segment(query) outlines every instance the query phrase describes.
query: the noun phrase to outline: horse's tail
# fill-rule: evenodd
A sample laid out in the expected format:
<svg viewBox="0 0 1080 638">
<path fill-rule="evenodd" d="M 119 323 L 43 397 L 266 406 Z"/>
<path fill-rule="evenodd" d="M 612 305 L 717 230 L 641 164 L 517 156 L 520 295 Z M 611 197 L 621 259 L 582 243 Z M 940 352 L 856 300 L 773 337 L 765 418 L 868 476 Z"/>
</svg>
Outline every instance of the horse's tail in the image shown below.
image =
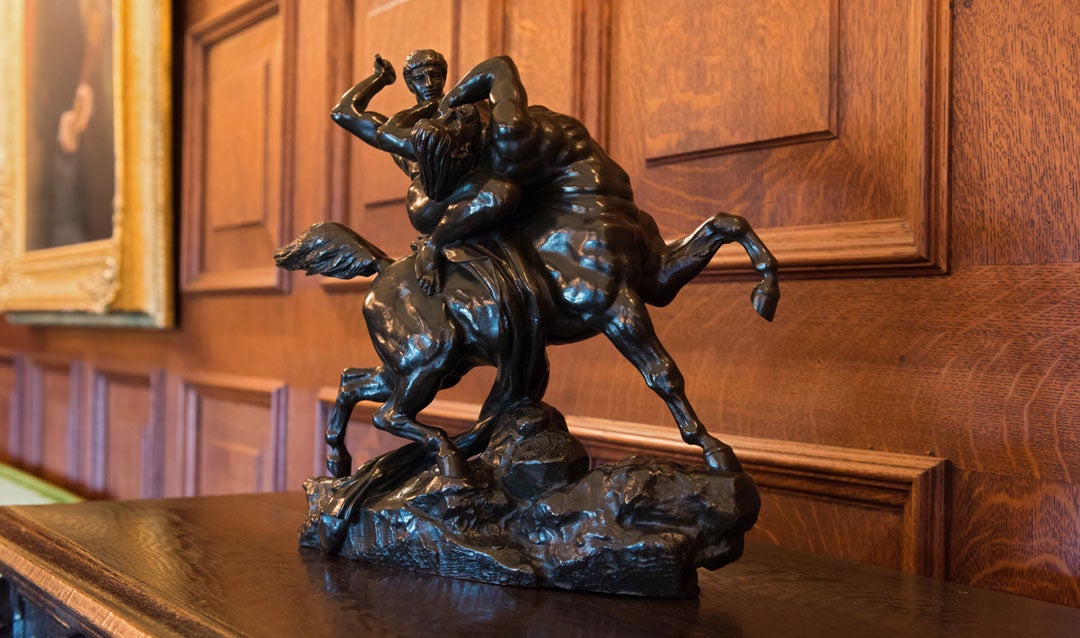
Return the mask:
<svg viewBox="0 0 1080 638">
<path fill-rule="evenodd" d="M 277 266 L 289 270 L 304 270 L 309 275 L 319 274 L 342 279 L 349 279 L 359 276 L 372 276 L 393 262 L 383 251 L 344 225 L 333 222 L 318 222 L 291 242 L 275 251 L 274 257 Z"/>
</svg>

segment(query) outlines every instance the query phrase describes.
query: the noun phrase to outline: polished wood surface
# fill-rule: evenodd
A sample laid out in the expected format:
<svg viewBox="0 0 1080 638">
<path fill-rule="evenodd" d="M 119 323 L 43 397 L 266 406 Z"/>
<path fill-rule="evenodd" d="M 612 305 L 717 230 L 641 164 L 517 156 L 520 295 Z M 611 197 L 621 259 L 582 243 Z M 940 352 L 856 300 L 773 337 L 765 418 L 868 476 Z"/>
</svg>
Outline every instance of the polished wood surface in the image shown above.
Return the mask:
<svg viewBox="0 0 1080 638">
<path fill-rule="evenodd" d="M 878 636 L 1064 636 L 1080 625 L 1079 610 L 753 543 L 742 560 L 717 572 L 700 572 L 702 594 L 698 600 L 674 601 L 503 587 L 421 575 L 330 558 L 296 545 L 296 526 L 304 515 L 303 496 L 297 493 L 128 502 L 92 502 L 69 506 L 16 507 L 0 510 L 0 562 L 17 586 L 34 588 L 49 596 L 64 593 L 60 603 L 85 619 L 98 617 L 114 634 L 297 636 L 376 635 L 489 635 L 714 636 L 718 637 L 871 635 Z"/>
<path fill-rule="evenodd" d="M 657 214 L 669 235 L 684 233 L 717 209 L 744 215 L 815 267 L 813 278 L 797 278 L 780 253 L 784 295 L 773 325 L 754 316 L 746 300 L 750 280 L 719 274 L 730 267 L 744 273 L 739 251 L 724 249 L 711 279 L 690 285 L 671 306 L 652 312 L 659 333 L 687 377 L 689 394 L 708 426 L 756 454 L 779 442 L 810 453 L 814 471 L 784 466 L 784 486 L 765 493 L 759 540 L 943 576 L 954 581 L 1080 606 L 1080 392 L 1080 286 L 1077 180 L 1080 121 L 1074 70 L 1080 57 L 1080 6 L 1070 2 L 861 0 L 838 2 L 634 1 L 398 0 L 190 0 L 177 2 L 177 45 L 191 51 L 176 79 L 185 110 L 178 125 L 183 273 L 178 330 L 164 332 L 0 325 L 0 455 L 92 496 L 168 496 L 294 488 L 322 467 L 326 395 L 343 367 L 377 363 L 359 318 L 364 284 L 333 285 L 272 270 L 267 246 L 327 217 L 349 222 L 396 255 L 415 234 L 402 216 L 397 188 L 371 176 L 397 176 L 390 160 L 368 161 L 360 144 L 332 124 L 326 113 L 347 86 L 369 69 L 372 46 L 397 59 L 412 44 L 446 46 L 453 77 L 484 56 L 508 51 L 518 57 L 533 99 L 580 115 L 631 172 L 644 207 Z M 551 349 L 553 371 L 548 400 L 578 423 L 594 420 L 640 425 L 642 436 L 615 447 L 670 455 L 675 428 L 664 407 L 606 341 Z M 763 70 L 744 93 L 710 76 L 672 99 L 701 115 L 753 107 L 751 145 L 724 126 L 647 155 L 646 138 L 669 133 L 644 87 L 645 76 L 670 67 L 689 77 L 703 59 L 724 74 L 729 67 Z M 763 117 L 773 112 L 799 123 L 787 90 L 814 91 L 806 104 L 819 114 L 823 83 L 806 77 L 790 88 L 771 83 L 777 70 L 760 48 L 775 33 L 800 34 L 798 67 L 823 78 L 822 34 L 836 26 L 836 139 L 793 140 Z M 872 481 L 891 465 L 878 453 L 945 464 L 942 494 Z M 257 107 L 258 132 L 242 127 L 228 77 L 244 68 L 240 79 L 283 101 Z M 359 458 L 396 444 L 357 416 L 349 434 Z M 480 370 L 442 399 L 475 406 L 484 400 L 492 375 Z M 869 264 L 868 255 L 905 275 L 878 278 L 849 276 Z M 409 103 L 400 82 L 372 105 L 390 112 Z M 915 525 L 905 518 L 924 503 L 940 503 L 940 519 Z M 679 36 L 695 10 L 720 27 Z M 928 277 L 906 259 L 917 253 L 950 273 Z M 724 18 L 733 6 L 739 23 L 760 26 L 753 34 L 729 33 Z M 891 493 L 903 502 L 880 506 L 850 498 L 855 485 L 879 502 Z M 904 222 L 887 211 L 904 201 L 922 211 Z M 848 468 L 830 450 L 840 447 L 862 459 Z M 200 112 L 222 134 L 199 134 Z M 706 57 L 716 41 L 728 60 Z M 232 46 L 253 43 L 250 57 Z"/>
</svg>

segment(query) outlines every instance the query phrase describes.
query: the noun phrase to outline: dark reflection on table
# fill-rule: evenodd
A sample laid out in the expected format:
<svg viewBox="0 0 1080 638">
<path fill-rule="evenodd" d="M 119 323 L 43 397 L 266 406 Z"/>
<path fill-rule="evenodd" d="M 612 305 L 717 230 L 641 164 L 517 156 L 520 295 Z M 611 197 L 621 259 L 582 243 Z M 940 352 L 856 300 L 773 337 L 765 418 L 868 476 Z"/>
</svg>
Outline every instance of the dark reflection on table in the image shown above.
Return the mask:
<svg viewBox="0 0 1080 638">
<path fill-rule="evenodd" d="M 423 635 L 430 632 L 465 631 L 478 635 L 518 634 L 524 626 L 530 636 L 564 636 L 585 634 L 599 636 L 678 635 L 743 636 L 737 620 L 713 613 L 702 619 L 700 600 L 667 600 L 500 586 L 449 578 L 443 578 L 358 563 L 335 557 L 327 557 L 315 550 L 301 549 L 300 554 L 309 574 L 312 588 L 319 587 L 326 594 L 330 620 L 339 612 L 342 623 L 363 614 L 375 626 L 390 628 L 404 635 Z M 672 616 L 680 619 L 676 625 L 671 622 Z"/>
</svg>

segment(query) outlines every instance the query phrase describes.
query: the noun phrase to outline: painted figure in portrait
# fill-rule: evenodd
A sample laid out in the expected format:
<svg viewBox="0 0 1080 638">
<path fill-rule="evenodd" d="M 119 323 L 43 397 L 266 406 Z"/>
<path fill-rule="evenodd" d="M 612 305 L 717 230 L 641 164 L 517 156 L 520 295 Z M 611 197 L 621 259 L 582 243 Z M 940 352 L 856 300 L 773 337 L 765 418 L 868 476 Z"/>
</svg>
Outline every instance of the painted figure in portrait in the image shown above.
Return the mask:
<svg viewBox="0 0 1080 638">
<path fill-rule="evenodd" d="M 36 250 L 108 238 L 112 233 L 116 157 L 114 146 L 112 55 L 113 39 L 110 0 L 33 0 L 27 4 L 26 18 L 27 76 L 27 250 Z"/>
</svg>

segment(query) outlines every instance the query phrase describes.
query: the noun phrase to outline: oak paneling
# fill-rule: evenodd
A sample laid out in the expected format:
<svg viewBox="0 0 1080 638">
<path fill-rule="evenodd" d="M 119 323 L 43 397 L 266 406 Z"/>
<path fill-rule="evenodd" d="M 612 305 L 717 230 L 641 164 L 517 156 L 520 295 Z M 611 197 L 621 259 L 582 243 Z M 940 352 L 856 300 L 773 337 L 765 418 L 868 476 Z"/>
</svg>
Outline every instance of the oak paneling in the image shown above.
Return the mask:
<svg viewBox="0 0 1080 638">
<path fill-rule="evenodd" d="M 961 471 L 952 473 L 950 484 L 952 515 L 949 537 L 949 579 L 1072 606 L 1080 606 L 1080 521 L 1080 484 L 1022 479 L 976 472 Z"/>
<path fill-rule="evenodd" d="M 49 357 L 35 357 L 27 361 L 27 425 L 22 454 L 25 464 L 49 480 L 76 489 L 81 478 L 81 464 L 83 432 L 81 417 L 83 404 L 82 389 L 83 364 L 79 361 L 72 361 Z"/>
<path fill-rule="evenodd" d="M 644 23 L 635 26 L 652 45 L 647 55 L 654 61 L 640 66 L 648 92 L 643 96 L 645 105 L 644 151 L 647 164 L 689 156 L 700 157 L 756 147 L 829 139 L 837 135 L 838 0 L 769 0 L 752 4 L 719 2 L 703 7 L 689 0 L 659 4 L 652 3 L 636 8 L 634 18 Z M 731 34 L 727 37 L 698 40 L 690 35 L 701 33 Z"/>
<path fill-rule="evenodd" d="M 290 1 L 255 0 L 189 27 L 186 37 L 187 97 L 185 107 L 183 219 L 185 223 L 182 268 L 185 291 L 283 290 L 288 280 L 265 257 L 285 241 L 291 229 L 290 213 L 295 51 L 295 20 Z"/>
<path fill-rule="evenodd" d="M 6 351 L 0 351 L 0 461 L 9 462 L 19 456 L 20 448 L 19 444 L 22 425 L 22 405 L 23 379 L 19 355 Z"/>
<path fill-rule="evenodd" d="M 184 452 L 184 490 L 186 495 L 206 495 L 249 492 L 278 491 L 285 489 L 287 388 L 282 381 L 232 375 L 200 374 L 186 376 L 181 386 L 181 445 Z"/>
<path fill-rule="evenodd" d="M 696 2 L 639 0 L 612 4 L 610 152 L 630 173 L 639 204 L 652 213 L 667 236 L 680 237 L 716 211 L 736 212 L 751 221 L 779 259 L 783 271 L 852 271 L 894 268 L 939 271 L 946 265 L 946 171 L 949 46 L 948 0 L 876 0 L 864 2 Z M 722 253 L 710 268 L 711 273 L 746 267 L 747 258 L 733 251 Z"/>
<path fill-rule="evenodd" d="M 953 187 L 953 256 L 957 264 L 1037 264 L 1080 260 L 1080 215 L 1076 214 L 1080 191 L 1080 93 L 1076 86 L 1076 70 L 1080 65 L 1080 2 L 973 1 L 955 3 L 954 41 L 953 122 L 959 133 L 954 136 L 951 164 Z"/>
<path fill-rule="evenodd" d="M 503 28 L 502 41 L 495 46 L 515 59 L 529 93 L 530 103 L 544 105 L 556 111 L 580 116 L 579 104 L 582 98 L 578 93 L 583 87 L 578 86 L 576 80 L 581 64 L 581 49 L 578 45 L 582 17 L 580 0 L 557 0 L 541 3 L 524 0 L 503 0 Z M 465 63 L 463 72 L 468 70 L 469 63 Z"/>
<path fill-rule="evenodd" d="M 88 447 L 88 488 L 102 497 L 116 499 L 164 497 L 165 431 L 165 370 L 147 370 L 129 365 L 107 365 L 95 364 L 90 370 L 90 443 Z"/>
</svg>

